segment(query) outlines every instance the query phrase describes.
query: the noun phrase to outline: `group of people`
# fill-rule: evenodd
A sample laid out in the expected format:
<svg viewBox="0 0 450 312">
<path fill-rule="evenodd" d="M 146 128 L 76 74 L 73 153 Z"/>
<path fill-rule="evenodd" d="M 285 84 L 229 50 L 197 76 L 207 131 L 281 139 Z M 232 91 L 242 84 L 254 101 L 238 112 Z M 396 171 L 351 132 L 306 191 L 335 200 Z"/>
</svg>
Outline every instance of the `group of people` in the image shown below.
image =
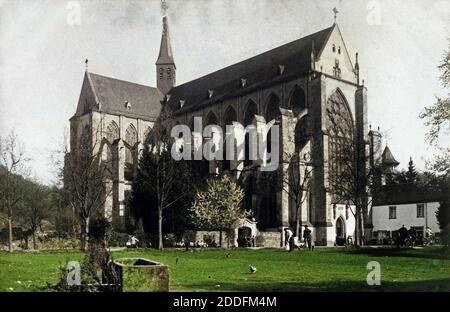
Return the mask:
<svg viewBox="0 0 450 312">
<path fill-rule="evenodd" d="M 128 237 L 128 241 L 126 243 L 126 247 L 129 248 L 137 248 L 138 246 L 139 241 L 135 235 L 129 235 Z"/>
<path fill-rule="evenodd" d="M 416 245 L 418 241 L 419 237 L 418 237 L 416 229 L 415 228 L 411 226 L 409 230 L 404 226 L 406 225 L 402 225 L 402 226 L 398 231 L 397 246 L 399 247 L 404 246 L 408 246 L 412 247 Z M 432 232 L 430 228 L 426 227 L 424 234 L 423 240 L 423 244 L 429 244 L 430 241 L 431 243 L 432 236 Z"/>
<path fill-rule="evenodd" d="M 312 244 L 311 230 L 309 229 L 307 225 L 304 226 L 303 234 L 304 244 L 301 244 L 299 240 L 298 240 L 296 236 L 294 236 L 292 230 L 289 228 L 285 228 L 285 247 L 287 251 L 291 251 L 295 249 L 297 246 L 297 248 L 306 247 L 310 250 L 314 250 L 314 246 Z"/>
</svg>

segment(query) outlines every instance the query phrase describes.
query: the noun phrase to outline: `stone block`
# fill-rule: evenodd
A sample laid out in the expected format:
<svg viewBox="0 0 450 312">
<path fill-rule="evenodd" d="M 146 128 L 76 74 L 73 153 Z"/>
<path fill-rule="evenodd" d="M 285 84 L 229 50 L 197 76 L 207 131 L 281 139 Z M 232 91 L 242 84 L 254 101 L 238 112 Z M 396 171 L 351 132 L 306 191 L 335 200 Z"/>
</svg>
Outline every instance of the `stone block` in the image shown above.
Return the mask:
<svg viewBox="0 0 450 312">
<path fill-rule="evenodd" d="M 118 274 L 121 292 L 165 292 L 169 291 L 169 271 L 167 266 L 157 262 L 142 258 L 121 258 L 114 261 L 114 266 Z"/>
</svg>

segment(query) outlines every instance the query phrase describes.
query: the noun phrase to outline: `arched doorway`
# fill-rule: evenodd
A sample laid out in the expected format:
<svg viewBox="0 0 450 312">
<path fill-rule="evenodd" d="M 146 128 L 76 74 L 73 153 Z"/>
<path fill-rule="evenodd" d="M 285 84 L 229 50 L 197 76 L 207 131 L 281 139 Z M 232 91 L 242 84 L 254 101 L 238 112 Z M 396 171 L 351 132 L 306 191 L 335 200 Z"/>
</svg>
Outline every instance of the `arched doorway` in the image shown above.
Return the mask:
<svg viewBox="0 0 450 312">
<path fill-rule="evenodd" d="M 346 232 L 345 227 L 345 223 L 341 216 L 336 221 L 336 226 L 335 224 L 336 230 L 336 245 L 345 245 Z"/>
<path fill-rule="evenodd" d="M 251 228 L 247 227 L 243 226 L 245 227 L 240 227 L 238 230 L 238 237 L 237 239 L 238 247 L 252 247 L 252 233 Z"/>
</svg>

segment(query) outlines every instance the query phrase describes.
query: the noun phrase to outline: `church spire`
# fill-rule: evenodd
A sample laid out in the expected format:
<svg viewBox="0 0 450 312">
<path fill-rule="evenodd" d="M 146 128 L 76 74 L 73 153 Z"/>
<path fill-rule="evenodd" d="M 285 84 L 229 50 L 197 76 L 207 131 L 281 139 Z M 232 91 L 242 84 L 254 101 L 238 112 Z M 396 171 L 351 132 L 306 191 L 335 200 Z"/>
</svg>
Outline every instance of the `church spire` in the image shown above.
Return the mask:
<svg viewBox="0 0 450 312">
<path fill-rule="evenodd" d="M 176 68 L 172 52 L 170 41 L 169 30 L 168 25 L 168 21 L 165 15 L 162 20 L 163 24 L 162 34 L 159 54 L 158 58 L 156 62 L 157 76 L 157 87 L 162 93 L 167 94 L 170 90 L 175 84 L 175 74 Z"/>
<path fill-rule="evenodd" d="M 174 64 L 173 56 L 170 41 L 169 30 L 168 25 L 167 16 L 164 16 L 162 22 L 163 22 L 163 26 L 159 55 L 156 64 L 159 65 Z"/>
</svg>

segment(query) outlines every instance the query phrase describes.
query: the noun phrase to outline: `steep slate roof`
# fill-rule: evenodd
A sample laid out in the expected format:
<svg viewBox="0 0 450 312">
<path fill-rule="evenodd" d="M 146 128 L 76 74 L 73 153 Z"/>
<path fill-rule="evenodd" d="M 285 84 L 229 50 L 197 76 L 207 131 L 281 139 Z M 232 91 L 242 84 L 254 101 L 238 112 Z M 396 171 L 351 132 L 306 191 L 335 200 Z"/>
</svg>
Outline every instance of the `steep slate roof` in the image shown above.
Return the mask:
<svg viewBox="0 0 450 312">
<path fill-rule="evenodd" d="M 139 118 L 153 120 L 158 116 L 161 108 L 160 102 L 163 98 L 163 94 L 159 90 L 155 88 L 134 83 L 113 78 L 102 76 L 97 74 L 89 73 L 89 75 L 95 94 L 99 101 L 100 105 L 98 110 L 104 112 L 112 114 L 121 115 L 133 118 Z M 131 104 L 131 109 L 127 109 L 125 103 L 128 102 Z"/>
<path fill-rule="evenodd" d="M 380 190 L 374 197 L 374 206 L 389 205 L 414 204 L 412 203 L 440 202 L 444 199 L 444 194 L 435 189 L 423 187 L 413 183 L 408 183 L 404 184 L 400 184 L 386 185 L 382 186 Z"/>
<path fill-rule="evenodd" d="M 382 154 L 382 164 L 390 166 L 395 166 L 399 165 L 399 163 L 394 157 L 388 146 L 386 146 Z"/>
<path fill-rule="evenodd" d="M 170 96 L 168 102 L 170 108 L 178 113 L 192 109 L 196 109 L 208 103 L 220 101 L 248 92 L 254 88 L 259 88 L 271 83 L 286 80 L 300 74 L 308 72 L 311 68 L 311 56 L 313 41 L 316 58 L 324 47 L 335 25 L 323 30 L 273 49 L 253 57 L 194 80 L 175 87 L 169 93 Z M 280 75 L 279 65 L 284 65 L 284 73 Z M 246 79 L 245 87 L 241 87 L 241 78 Z M 208 90 L 214 90 L 213 96 L 209 99 Z M 180 100 L 185 100 L 182 110 L 179 104 Z"/>
</svg>

